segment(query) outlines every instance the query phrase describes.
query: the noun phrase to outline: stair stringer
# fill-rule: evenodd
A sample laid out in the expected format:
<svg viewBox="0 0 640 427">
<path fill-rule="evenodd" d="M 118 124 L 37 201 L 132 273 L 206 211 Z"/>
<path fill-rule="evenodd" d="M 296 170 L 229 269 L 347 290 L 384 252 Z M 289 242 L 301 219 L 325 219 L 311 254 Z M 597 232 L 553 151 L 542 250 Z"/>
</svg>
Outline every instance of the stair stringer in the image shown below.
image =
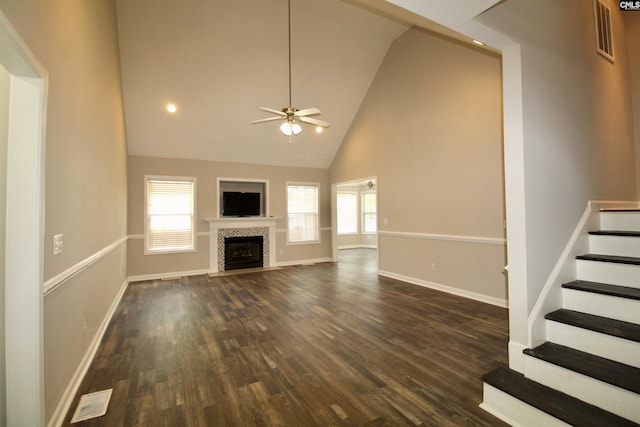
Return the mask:
<svg viewBox="0 0 640 427">
<path fill-rule="evenodd" d="M 562 283 L 575 279 L 577 273 L 576 262 L 576 256 L 588 252 L 589 244 L 589 231 L 598 228 L 599 222 L 598 212 L 603 207 L 601 202 L 596 203 L 589 201 L 569 240 L 547 280 L 528 318 L 528 333 L 529 341 L 527 345 L 532 348 L 546 341 L 546 329 L 545 314 L 556 310 L 562 307 Z M 524 359 L 524 355 L 518 355 Z"/>
<path fill-rule="evenodd" d="M 528 318 L 528 345 L 530 349 L 547 341 L 545 314 L 553 311 L 562 307 L 563 301 L 561 284 L 576 279 L 577 273 L 577 263 L 576 256 L 589 252 L 589 231 L 600 229 L 600 219 L 599 214 L 602 209 L 610 209 L 639 208 L 638 202 L 614 201 L 592 201 L 588 202 L 585 210 L 552 271 L 549 276 Z M 523 358 L 517 366 L 524 366 L 524 356 L 517 353 L 517 357 Z M 509 357 L 513 357 L 512 352 Z"/>
</svg>

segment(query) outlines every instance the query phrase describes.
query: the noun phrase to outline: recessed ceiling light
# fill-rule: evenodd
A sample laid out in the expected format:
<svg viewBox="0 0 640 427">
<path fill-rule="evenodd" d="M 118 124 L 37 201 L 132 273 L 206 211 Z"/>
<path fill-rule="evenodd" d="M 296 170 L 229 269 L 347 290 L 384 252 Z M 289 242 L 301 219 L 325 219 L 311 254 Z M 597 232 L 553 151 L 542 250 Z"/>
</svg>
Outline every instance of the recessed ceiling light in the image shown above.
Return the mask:
<svg viewBox="0 0 640 427">
<path fill-rule="evenodd" d="M 315 131 L 316 129 L 316 133 L 321 133 L 323 132 L 323 128 L 320 126 L 316 126 Z"/>
<path fill-rule="evenodd" d="M 177 110 L 177 108 L 175 104 L 169 103 L 171 104 L 167 104 L 166 108 L 168 112 L 173 113 L 175 113 Z"/>
<path fill-rule="evenodd" d="M 484 46 L 484 43 L 478 40 L 474 40 L 476 39 L 472 40 L 475 44 L 480 46 Z"/>
</svg>

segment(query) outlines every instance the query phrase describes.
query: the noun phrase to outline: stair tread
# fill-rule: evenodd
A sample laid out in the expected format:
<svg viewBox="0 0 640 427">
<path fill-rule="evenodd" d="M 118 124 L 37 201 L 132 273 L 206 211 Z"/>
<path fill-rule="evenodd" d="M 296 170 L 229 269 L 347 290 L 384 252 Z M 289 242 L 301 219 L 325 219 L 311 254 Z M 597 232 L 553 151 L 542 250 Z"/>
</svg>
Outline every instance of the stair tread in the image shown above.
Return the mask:
<svg viewBox="0 0 640 427">
<path fill-rule="evenodd" d="M 530 356 L 596 379 L 632 392 L 640 394 L 640 368 L 638 368 L 571 348 L 550 342 L 546 342 L 541 345 L 533 349 L 527 349 L 523 352 Z"/>
<path fill-rule="evenodd" d="M 560 420 L 571 425 L 586 427 L 593 427 L 607 425 L 625 427 L 638 426 L 638 424 L 606 411 L 561 392 L 526 378 L 521 374 L 506 367 L 500 367 L 482 376 L 484 382 Z"/>
<path fill-rule="evenodd" d="M 602 333 L 636 342 L 640 342 L 640 325 L 632 323 L 589 314 L 565 309 L 560 309 L 544 315 L 546 319 Z"/>
<path fill-rule="evenodd" d="M 619 256 L 599 254 L 586 254 L 575 257 L 580 260 L 597 261 L 615 263 L 627 264 L 640 265 L 640 258 L 636 257 Z"/>
<path fill-rule="evenodd" d="M 595 230 L 588 233 L 591 235 L 611 236 L 634 237 L 640 237 L 640 231 L 613 230 Z"/>
<path fill-rule="evenodd" d="M 595 282 L 576 280 L 575 281 L 569 282 L 562 285 L 563 288 L 571 289 L 588 292 L 595 293 L 629 299 L 640 300 L 640 289 L 629 287 Z"/>
<path fill-rule="evenodd" d="M 640 212 L 640 208 L 624 208 L 620 209 L 612 208 L 602 208 L 601 210 L 600 208 L 600 212 L 609 212 L 613 213 L 620 212 Z"/>
</svg>

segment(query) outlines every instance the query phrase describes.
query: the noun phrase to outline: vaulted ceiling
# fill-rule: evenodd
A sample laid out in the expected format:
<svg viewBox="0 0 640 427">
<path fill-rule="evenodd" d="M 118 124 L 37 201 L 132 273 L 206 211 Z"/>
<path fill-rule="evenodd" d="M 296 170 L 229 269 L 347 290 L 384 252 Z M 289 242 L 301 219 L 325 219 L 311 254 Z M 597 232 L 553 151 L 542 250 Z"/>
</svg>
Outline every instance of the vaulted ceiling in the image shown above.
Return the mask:
<svg viewBox="0 0 640 427">
<path fill-rule="evenodd" d="M 447 30 L 383 0 L 291 0 L 292 72 L 292 106 L 301 109 L 315 106 L 323 112 L 317 118 L 330 122 L 332 127 L 318 135 L 311 126 L 303 125 L 303 133 L 293 138 L 292 145 L 279 130 L 279 121 L 251 126 L 250 121 L 270 116 L 257 108 L 263 106 L 280 110 L 288 105 L 288 61 L 287 0 L 118 0 L 117 4 L 126 127 L 130 154 L 136 155 L 324 168 L 329 167 L 390 45 L 413 24 L 443 32 Z M 172 114 L 166 110 L 167 103 L 174 103 L 178 110 Z"/>
</svg>

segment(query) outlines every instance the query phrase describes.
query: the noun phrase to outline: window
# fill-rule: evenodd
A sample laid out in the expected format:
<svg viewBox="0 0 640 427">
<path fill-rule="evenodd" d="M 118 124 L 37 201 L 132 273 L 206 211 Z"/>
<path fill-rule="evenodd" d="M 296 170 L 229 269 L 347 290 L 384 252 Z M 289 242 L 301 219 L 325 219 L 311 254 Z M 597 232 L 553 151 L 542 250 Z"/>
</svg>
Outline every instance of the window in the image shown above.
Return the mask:
<svg viewBox="0 0 640 427">
<path fill-rule="evenodd" d="M 146 176 L 145 181 L 146 211 L 145 238 L 145 253 L 162 253 L 182 251 L 195 251 L 195 227 L 194 212 L 195 178 L 155 177 Z"/>
<path fill-rule="evenodd" d="M 341 192 L 343 191 L 337 193 L 337 234 L 354 234 L 358 232 L 358 192 Z"/>
<path fill-rule="evenodd" d="M 291 184 L 287 183 L 287 221 L 288 243 L 298 243 L 319 242 L 318 198 L 318 184 Z"/>
<path fill-rule="evenodd" d="M 376 233 L 377 229 L 377 200 L 375 192 L 367 192 L 362 194 L 362 227 L 363 233 Z"/>
</svg>

